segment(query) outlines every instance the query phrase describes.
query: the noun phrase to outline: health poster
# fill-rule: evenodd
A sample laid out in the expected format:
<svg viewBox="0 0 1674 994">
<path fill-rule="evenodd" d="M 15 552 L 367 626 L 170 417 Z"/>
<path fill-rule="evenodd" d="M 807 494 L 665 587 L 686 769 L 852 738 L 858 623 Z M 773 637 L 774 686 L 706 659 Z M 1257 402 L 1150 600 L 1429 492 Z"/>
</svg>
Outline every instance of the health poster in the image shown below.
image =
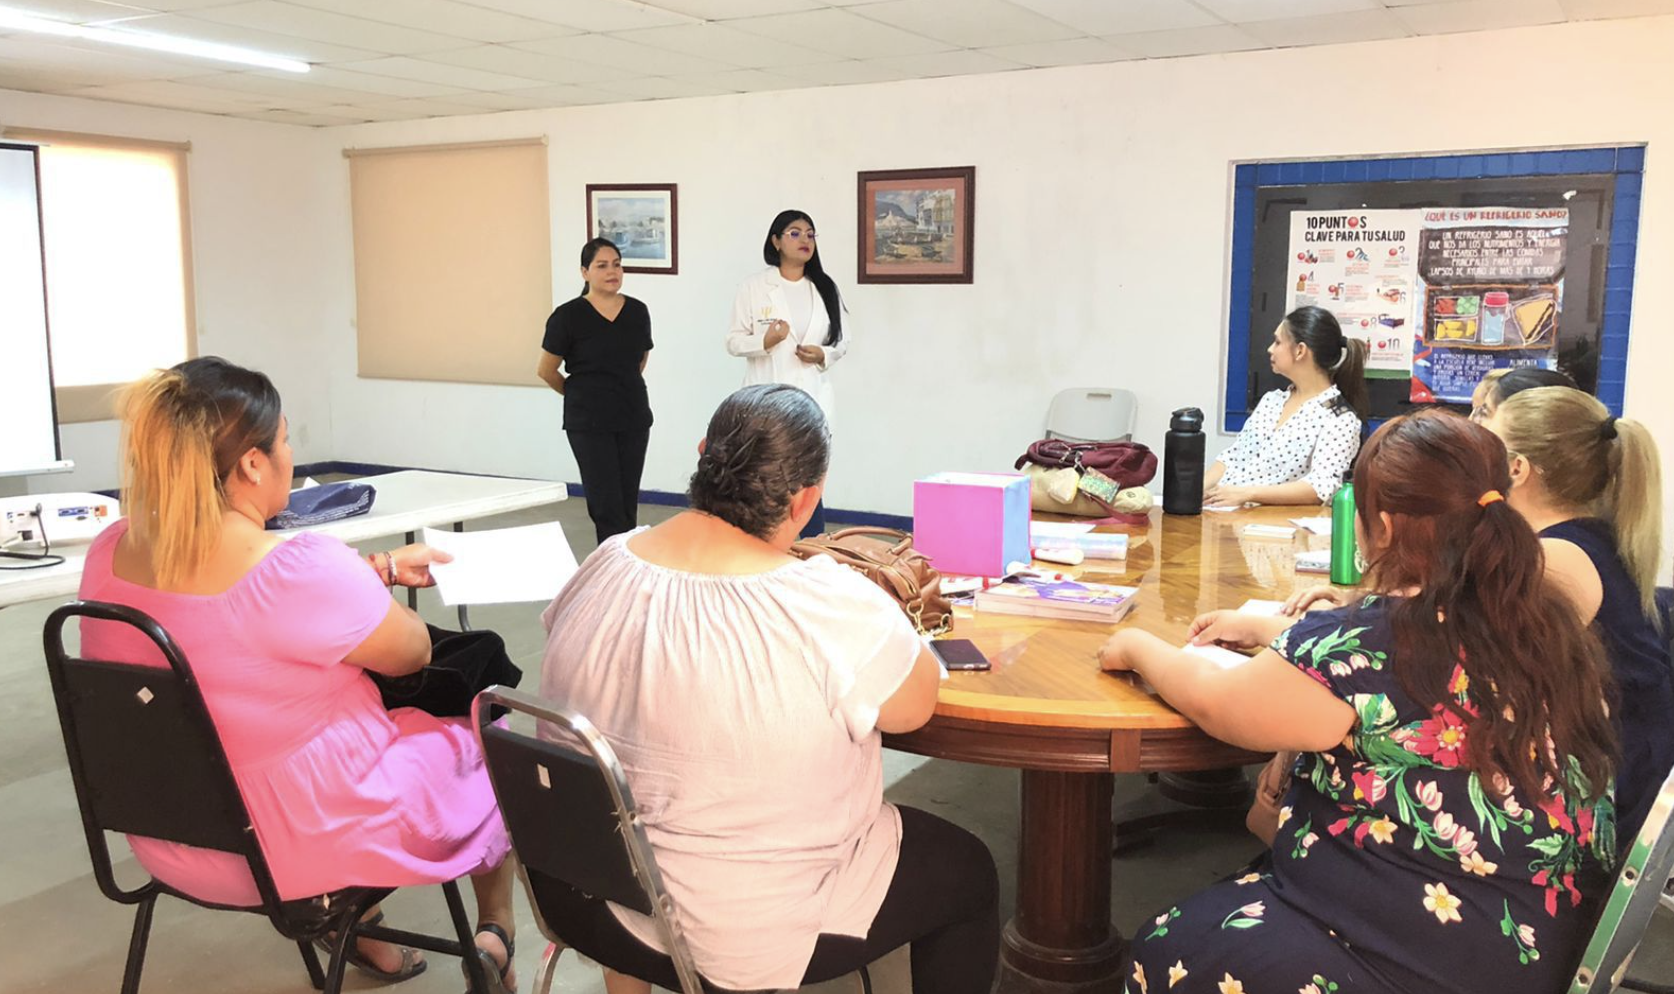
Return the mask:
<svg viewBox="0 0 1674 994">
<path fill-rule="evenodd" d="M 1291 309 L 1308 305 L 1321 306 L 1336 315 L 1345 332 L 1368 343 L 1367 378 L 1406 379 L 1412 375 L 1411 346 L 1420 210 L 1359 210 L 1292 213 L 1287 290 Z"/>
<path fill-rule="evenodd" d="M 1420 314 L 1413 335 L 1412 401 L 1467 403 L 1480 379 L 1492 369 L 1532 365 L 1555 369 L 1558 325 L 1562 307 L 1564 263 L 1569 218 L 1567 208 L 1439 208 L 1423 210 L 1418 255 Z"/>
</svg>

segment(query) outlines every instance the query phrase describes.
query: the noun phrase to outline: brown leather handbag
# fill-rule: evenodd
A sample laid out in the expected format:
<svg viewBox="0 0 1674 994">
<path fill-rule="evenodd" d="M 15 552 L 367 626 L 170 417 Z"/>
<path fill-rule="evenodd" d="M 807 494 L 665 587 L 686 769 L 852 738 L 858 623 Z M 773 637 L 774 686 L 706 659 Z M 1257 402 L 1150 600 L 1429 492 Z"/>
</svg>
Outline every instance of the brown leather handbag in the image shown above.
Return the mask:
<svg viewBox="0 0 1674 994">
<path fill-rule="evenodd" d="M 940 592 L 941 574 L 930 565 L 929 559 L 912 547 L 912 536 L 899 530 L 877 527 L 851 527 L 831 534 L 798 541 L 791 548 L 791 554 L 803 559 L 826 555 L 866 576 L 896 600 L 920 634 L 936 635 L 946 632 L 952 625 L 951 605 Z"/>
</svg>

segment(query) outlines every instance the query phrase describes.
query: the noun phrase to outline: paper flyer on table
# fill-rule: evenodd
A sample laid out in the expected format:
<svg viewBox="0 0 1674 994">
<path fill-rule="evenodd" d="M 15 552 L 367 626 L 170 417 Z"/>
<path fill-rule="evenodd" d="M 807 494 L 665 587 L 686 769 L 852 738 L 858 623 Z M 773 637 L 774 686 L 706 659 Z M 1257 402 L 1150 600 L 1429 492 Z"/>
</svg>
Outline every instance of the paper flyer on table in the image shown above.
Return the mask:
<svg viewBox="0 0 1674 994">
<path fill-rule="evenodd" d="M 451 563 L 431 565 L 444 605 L 547 601 L 553 598 L 579 567 L 559 522 L 549 523 L 485 531 L 457 532 L 426 527 L 423 533 L 423 542 L 454 557 Z"/>
</svg>

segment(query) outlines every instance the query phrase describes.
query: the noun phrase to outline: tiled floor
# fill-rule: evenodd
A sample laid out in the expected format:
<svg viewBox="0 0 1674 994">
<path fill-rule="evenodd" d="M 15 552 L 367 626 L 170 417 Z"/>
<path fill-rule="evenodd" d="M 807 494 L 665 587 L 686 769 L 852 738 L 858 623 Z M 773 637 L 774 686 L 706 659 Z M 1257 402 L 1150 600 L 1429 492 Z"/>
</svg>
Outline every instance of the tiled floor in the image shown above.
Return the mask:
<svg viewBox="0 0 1674 994">
<path fill-rule="evenodd" d="M 93 882 L 40 654 L 40 629 L 53 604 L 38 602 L 0 610 L 0 994 L 112 992 L 118 990 L 132 913 L 102 898 Z M 294 948 L 257 917 L 206 911 L 167 899 L 158 906 L 143 990 L 248 994 L 303 994 L 311 989 Z M 1001 869 L 1003 916 L 1012 911 L 1017 821 L 1017 777 L 1014 771 L 887 754 L 886 773 L 890 799 L 924 808 L 966 826 L 987 841 Z M 1112 864 L 1116 922 L 1129 935 L 1149 913 L 1211 882 L 1245 862 L 1258 846 L 1237 833 L 1180 831 Z M 537 673 L 542 639 L 535 605 L 472 609 L 474 625 L 500 630 L 525 673 Z M 392 924 L 439 932 L 447 925 L 439 891 L 431 888 L 399 892 L 388 904 Z M 580 500 L 552 508 L 485 520 L 474 528 L 556 519 L 563 522 L 579 556 L 592 550 L 592 531 Z M 1661 911 L 1634 973 L 1674 981 L 1674 917 Z M 429 972 L 399 987 L 403 994 L 442 994 L 464 989 L 455 962 L 433 956 Z M 520 894 L 518 970 L 527 992 L 544 943 Z M 556 987 L 567 992 L 602 992 L 599 972 L 566 953 Z M 877 994 L 907 992 L 906 956 L 898 951 L 872 969 Z M 437 624 L 449 624 L 450 614 L 428 593 L 422 611 Z M 1122 778 L 1117 801 L 1139 796 L 1147 789 L 1140 778 Z M 363 991 L 377 986 L 351 969 L 346 988 Z M 661 520 L 667 509 L 645 508 L 643 521 Z M 854 989 L 841 980 L 824 986 L 831 991 Z M 119 870 L 137 873 L 130 858 Z"/>
</svg>

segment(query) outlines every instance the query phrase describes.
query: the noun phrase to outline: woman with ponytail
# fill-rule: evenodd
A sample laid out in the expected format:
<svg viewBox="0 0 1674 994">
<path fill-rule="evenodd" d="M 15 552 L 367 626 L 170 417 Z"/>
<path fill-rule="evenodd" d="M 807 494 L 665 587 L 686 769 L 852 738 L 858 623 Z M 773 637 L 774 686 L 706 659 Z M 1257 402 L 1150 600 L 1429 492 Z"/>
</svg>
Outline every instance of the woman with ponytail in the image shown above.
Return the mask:
<svg viewBox="0 0 1674 994">
<path fill-rule="evenodd" d="M 640 486 L 653 418 L 643 374 L 653 345 L 650 313 L 644 303 L 620 292 L 623 274 L 621 254 L 615 244 L 604 237 L 586 241 L 579 256 L 584 281 L 580 295 L 558 306 L 547 321 L 536 375 L 563 398 L 563 427 L 575 457 L 597 543 L 636 527 Z"/>
<path fill-rule="evenodd" d="M 1273 371 L 1291 382 L 1290 388 L 1271 391 L 1262 398 L 1233 445 L 1223 452 L 1205 475 L 1205 506 L 1236 507 L 1246 504 L 1308 504 L 1329 502 L 1359 449 L 1362 424 L 1370 412 L 1365 379 L 1366 343 L 1345 336 L 1335 316 L 1320 307 L 1306 306 L 1289 313 L 1275 330 L 1268 353 Z"/>
<path fill-rule="evenodd" d="M 763 257 L 768 268 L 745 280 L 737 290 L 727 340 L 729 354 L 747 359 L 744 384 L 782 383 L 798 387 L 813 397 L 829 421 L 833 413 L 833 393 L 828 374 L 829 368 L 846 354 L 848 343 L 844 306 L 836 284 L 824 269 L 817 249 L 815 228 L 810 216 L 799 210 L 785 210 L 774 217 L 763 246 Z M 823 500 L 808 521 L 803 537 L 824 532 Z"/>
<path fill-rule="evenodd" d="M 690 509 L 656 526 L 613 539 L 591 556 L 542 615 L 549 632 L 542 667 L 542 696 L 587 715 L 616 748 L 700 974 L 722 990 L 789 990 L 839 977 L 904 944 L 911 945 L 912 989 L 919 994 L 987 994 L 994 981 L 999 940 L 998 883 L 991 854 L 972 834 L 930 813 L 886 803 L 882 795 L 880 734 L 912 731 L 930 719 L 937 697 L 939 666 L 895 601 L 864 577 L 824 555 L 799 560 L 789 550 L 819 500 L 829 453 L 829 433 L 819 406 L 801 390 L 781 383 L 743 387 L 722 403 L 710 420 L 689 487 Z M 622 973 L 605 975 L 610 994 L 649 990 L 633 976 L 676 991 L 681 986 L 649 917 L 577 893 L 546 920 L 579 951 Z"/>
<path fill-rule="evenodd" d="M 387 711 L 368 671 L 395 677 L 414 673 L 430 663 L 431 637 L 420 617 L 390 596 L 390 586 L 431 586 L 430 565 L 447 557 L 420 544 L 364 558 L 335 538 L 305 532 L 285 541 L 263 524 L 288 505 L 293 460 L 278 393 L 266 375 L 203 356 L 141 379 L 125 394 L 122 457 L 124 518 L 104 530 L 88 550 L 79 597 L 128 605 L 155 618 L 186 652 L 283 900 L 304 899 L 348 886 L 387 887 L 440 883 L 471 874 L 479 909 L 478 949 L 490 977 L 509 987 L 512 926 L 509 844 L 469 719 L 441 719 L 411 707 Z M 230 854 L 130 836 L 137 861 L 155 878 L 204 902 L 254 906 L 260 899 L 245 861 Z M 88 619 L 81 629 L 86 656 L 163 665 L 150 641 L 130 626 Z M 348 960 L 382 981 L 405 980 L 426 965 L 414 950 L 362 938 L 348 953 Z"/>
<path fill-rule="evenodd" d="M 1654 603 L 1655 582 L 1662 549 L 1660 464 L 1657 449 L 1647 429 L 1635 420 L 1613 417 L 1598 399 L 1577 389 L 1555 386 L 1519 391 L 1500 402 L 1486 423 L 1509 450 L 1511 480 L 1508 501 L 1539 534 L 1547 575 L 1600 636 L 1621 694 L 1614 716 L 1620 734 L 1622 754 L 1617 787 L 1622 842 L 1626 843 L 1637 830 L 1674 762 L 1674 676 L 1671 672 L 1668 633 L 1658 631 Z"/>
<path fill-rule="evenodd" d="M 1253 659 L 1229 670 L 1136 629 L 1121 629 L 1100 651 L 1103 668 L 1136 672 L 1211 736 L 1251 750 L 1300 752 L 1270 852 L 1255 872 L 1200 892 L 1157 916 L 1132 947 L 1126 991 L 1163 990 L 1165 979 L 1200 978 L 1181 990 L 1352 990 L 1358 992 L 1561 991 L 1586 940 L 1616 852 L 1610 786 L 1616 748 L 1606 704 L 1614 695 L 1602 649 L 1543 572 L 1540 542 L 1505 497 L 1513 486 L 1503 445 L 1487 430 L 1445 410 L 1426 410 L 1390 421 L 1372 436 L 1355 468 L 1356 536 L 1369 559 L 1366 597 L 1352 606 L 1287 619 L 1220 611 L 1194 620 L 1191 641 L 1262 649 Z"/>
</svg>

